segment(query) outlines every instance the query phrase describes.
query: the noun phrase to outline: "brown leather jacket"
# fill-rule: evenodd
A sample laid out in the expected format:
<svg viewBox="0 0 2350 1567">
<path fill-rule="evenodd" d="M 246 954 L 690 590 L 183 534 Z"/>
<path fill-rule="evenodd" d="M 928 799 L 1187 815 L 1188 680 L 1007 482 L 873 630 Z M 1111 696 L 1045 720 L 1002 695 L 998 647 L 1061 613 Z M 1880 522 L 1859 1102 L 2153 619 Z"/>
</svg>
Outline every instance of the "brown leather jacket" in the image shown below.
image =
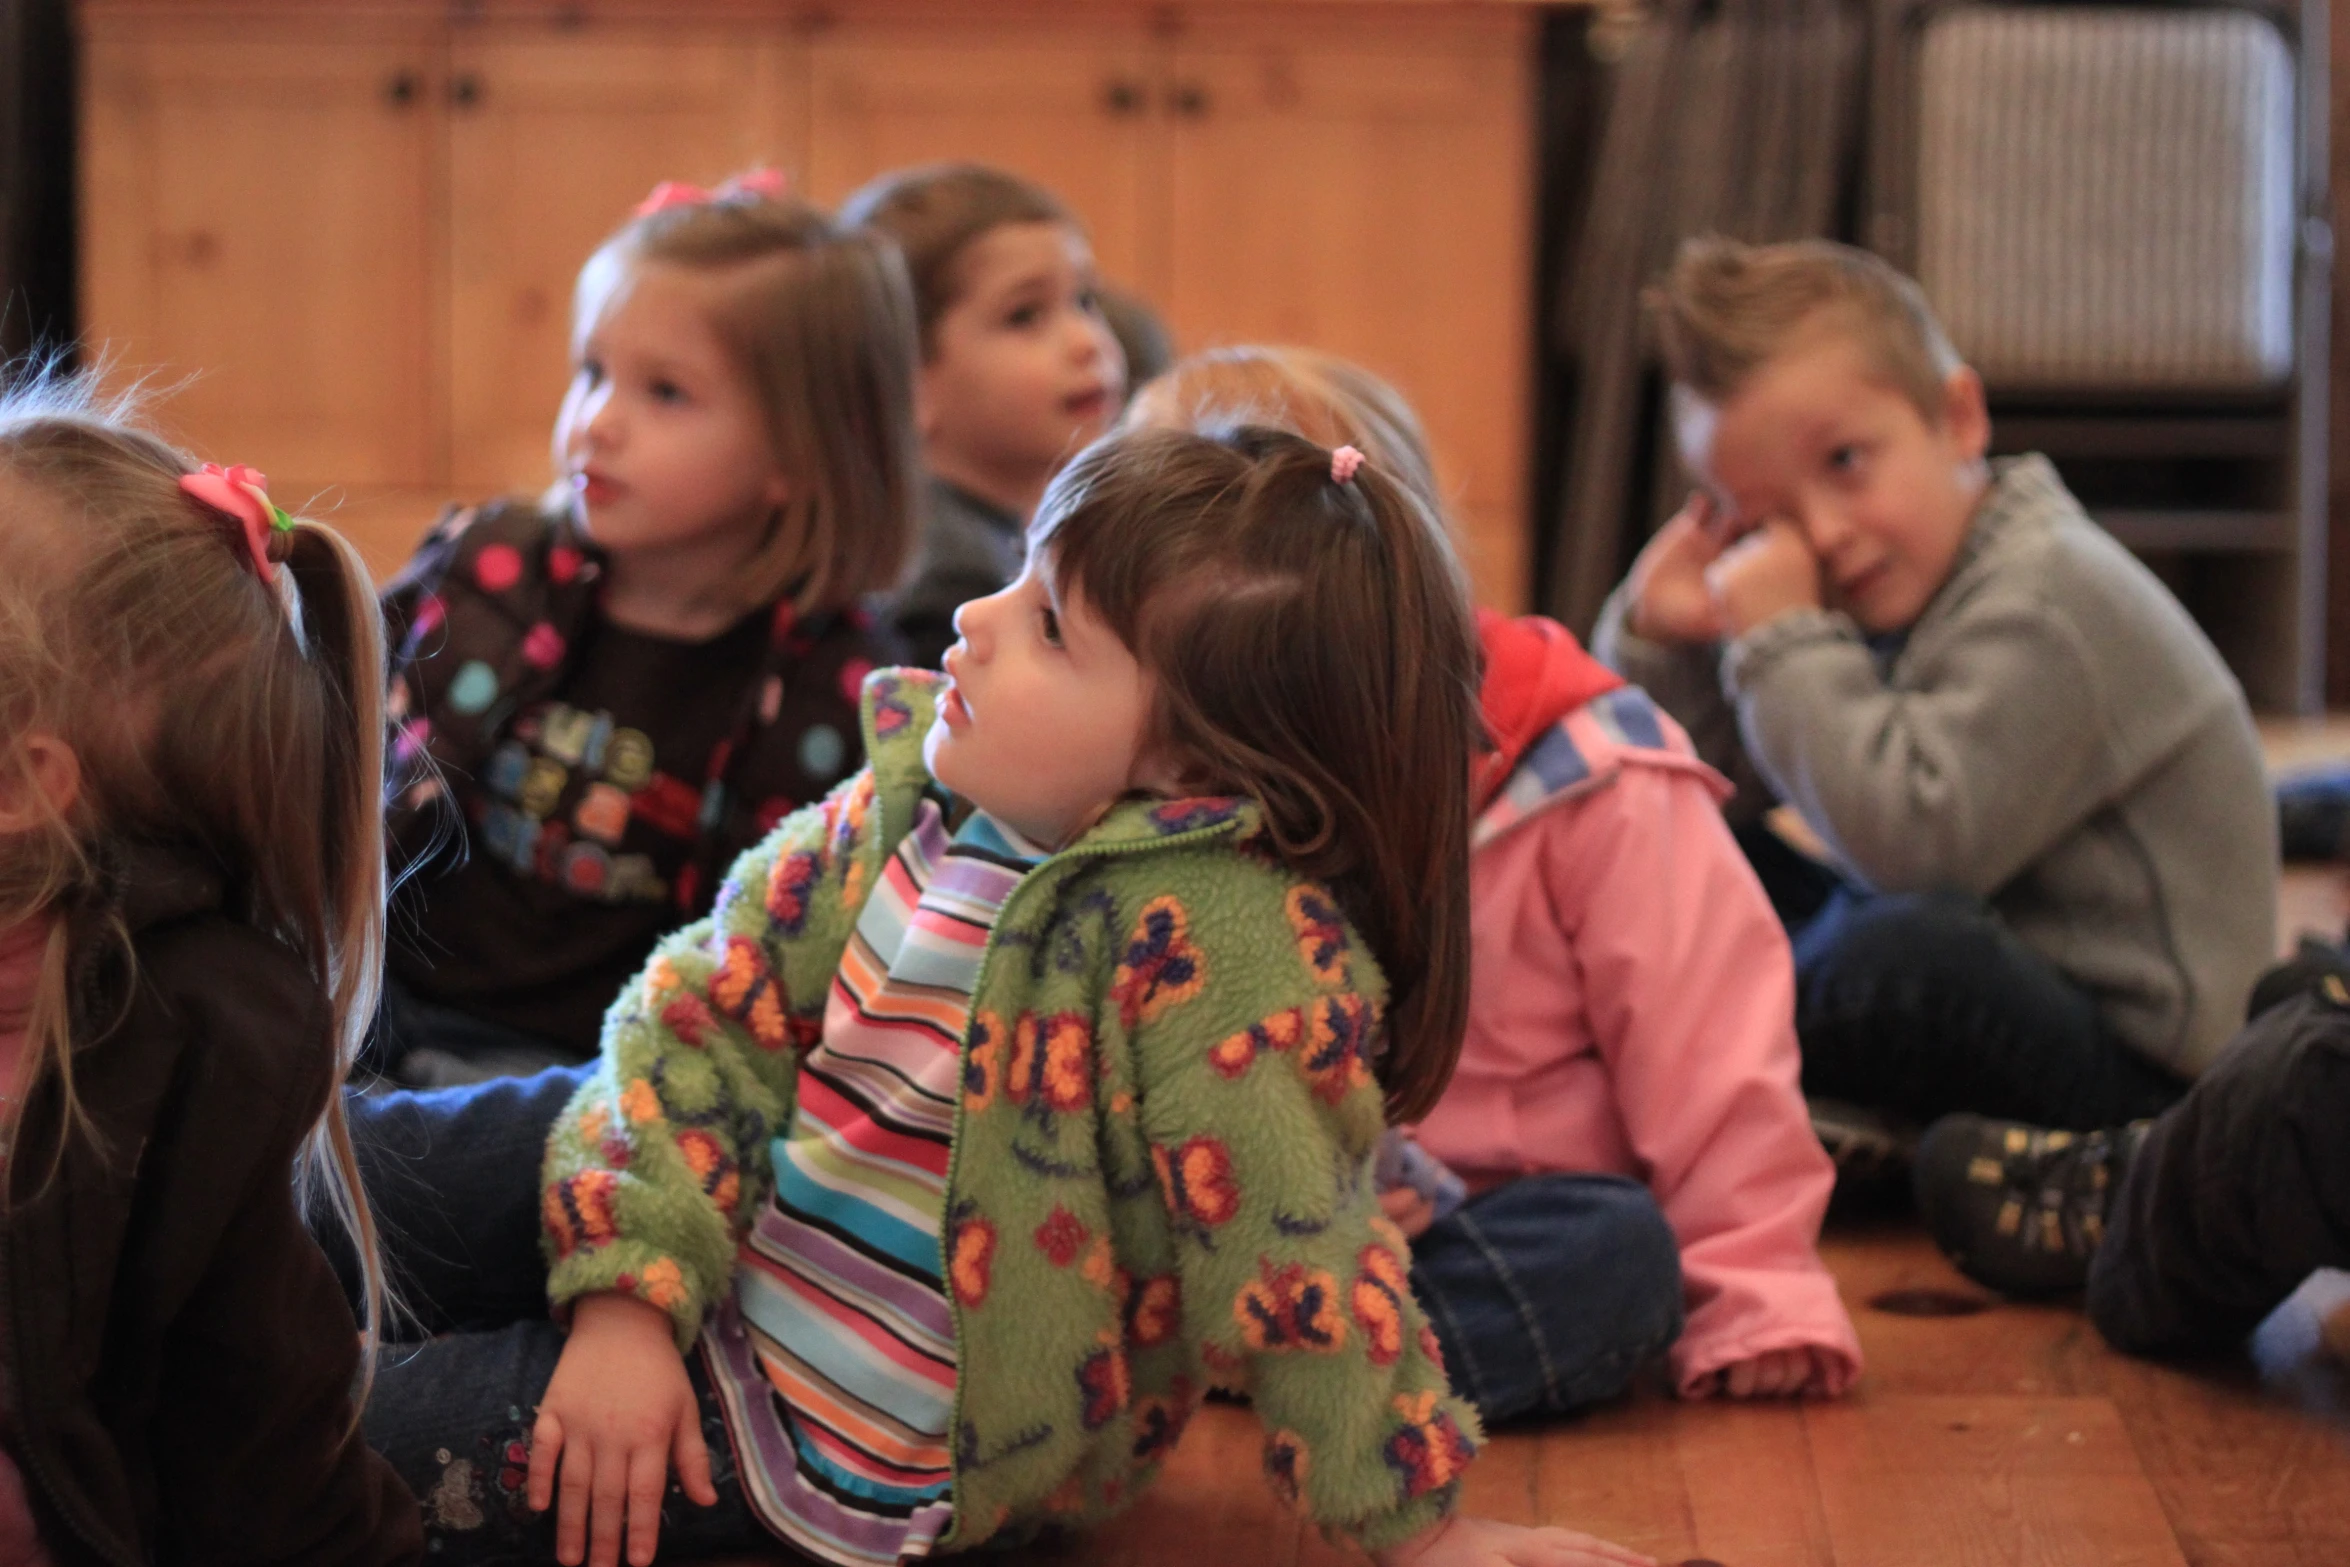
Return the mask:
<svg viewBox="0 0 2350 1567">
<path fill-rule="evenodd" d="M 7 1168 L 9 1207 L 0 1236 L 0 1323 L 5 1323 L 8 1420 L 45 1542 L 59 1563 L 421 1563 L 419 1511 L 399 1479 L 351 1428 L 358 1336 L 341 1288 L 298 1213 L 289 1171 L 336 1078 L 326 1045 L 329 1006 L 317 982 L 289 950 L 227 914 L 221 878 L 187 856 L 148 850 L 125 858 L 116 884 L 135 959 L 123 1009 L 124 973 L 88 964 L 77 976 L 77 1017 L 119 1020 L 75 1051 L 75 1088 L 100 1137 L 67 1139 L 55 1178 L 44 1181 L 60 1141 L 64 1113 L 54 1080 L 30 1097 Z"/>
</svg>

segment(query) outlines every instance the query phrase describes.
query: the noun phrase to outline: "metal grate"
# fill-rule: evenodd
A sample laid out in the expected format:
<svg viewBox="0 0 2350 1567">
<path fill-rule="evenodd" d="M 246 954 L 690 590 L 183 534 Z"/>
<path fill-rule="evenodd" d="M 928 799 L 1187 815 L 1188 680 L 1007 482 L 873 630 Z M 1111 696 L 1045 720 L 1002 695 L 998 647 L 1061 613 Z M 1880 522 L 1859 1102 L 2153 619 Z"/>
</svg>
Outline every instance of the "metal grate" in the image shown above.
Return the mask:
<svg viewBox="0 0 2350 1567">
<path fill-rule="evenodd" d="M 1917 275 L 1962 354 L 1998 389 L 2046 387 L 2242 390 L 2282 384 L 2294 369 L 2295 67 L 2286 41 L 2269 21 L 2245 12 L 1985 7 L 1947 12 L 1928 23 L 1920 48 Z"/>
</svg>

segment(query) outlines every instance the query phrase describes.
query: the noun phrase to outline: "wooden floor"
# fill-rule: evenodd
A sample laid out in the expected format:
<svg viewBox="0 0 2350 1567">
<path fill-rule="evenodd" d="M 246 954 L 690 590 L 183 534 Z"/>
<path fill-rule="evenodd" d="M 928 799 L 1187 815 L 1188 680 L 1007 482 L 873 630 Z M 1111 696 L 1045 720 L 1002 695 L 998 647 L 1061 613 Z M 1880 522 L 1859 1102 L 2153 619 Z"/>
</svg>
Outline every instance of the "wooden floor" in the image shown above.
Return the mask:
<svg viewBox="0 0 2350 1567">
<path fill-rule="evenodd" d="M 1565 1525 L 1613 1538 L 1671 1562 L 1746 1567 L 2347 1567 L 2350 1552 L 2350 1377 L 2311 1350 L 2316 1333 L 2310 1303 L 2298 1297 L 2262 1331 L 2265 1366 L 2249 1354 L 2193 1369 L 2138 1362 L 2108 1351 L 2074 1308 L 1993 1304 L 1949 1269 L 1908 1221 L 1836 1225 L 1824 1245 L 1860 1330 L 1870 1369 L 1857 1394 L 1837 1403 L 1685 1406 L 1651 1390 L 1580 1420 L 1497 1435 L 1466 1481 L 1468 1506 L 1496 1518 Z M 1291 1564 L 1348 1561 L 1282 1511 L 1256 1477 L 1258 1434 L 1247 1412 L 1215 1406 L 1195 1422 L 1157 1489 L 1107 1532 L 1032 1559 L 1136 1567 L 1199 1563 Z M 1902 1317 L 1869 1305 L 1884 1294 L 1919 1289 L 1984 1302 L 1972 1316 Z"/>
</svg>

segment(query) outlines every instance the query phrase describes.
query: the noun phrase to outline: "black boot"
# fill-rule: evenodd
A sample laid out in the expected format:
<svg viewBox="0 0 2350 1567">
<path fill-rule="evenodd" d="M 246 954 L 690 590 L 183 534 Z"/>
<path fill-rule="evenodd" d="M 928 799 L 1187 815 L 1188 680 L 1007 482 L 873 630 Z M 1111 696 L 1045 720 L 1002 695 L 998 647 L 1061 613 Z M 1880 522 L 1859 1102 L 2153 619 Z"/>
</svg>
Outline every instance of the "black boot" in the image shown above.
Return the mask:
<svg viewBox="0 0 2350 1567">
<path fill-rule="evenodd" d="M 1930 1126 L 1919 1148 L 1914 1177 L 1917 1203 L 1937 1244 L 1962 1272 L 1991 1288 L 2013 1295 L 2049 1294 L 2082 1287 L 2103 1233 L 2109 1205 L 2150 1121 L 2102 1132 L 2075 1133 L 1956 1113 Z"/>
</svg>

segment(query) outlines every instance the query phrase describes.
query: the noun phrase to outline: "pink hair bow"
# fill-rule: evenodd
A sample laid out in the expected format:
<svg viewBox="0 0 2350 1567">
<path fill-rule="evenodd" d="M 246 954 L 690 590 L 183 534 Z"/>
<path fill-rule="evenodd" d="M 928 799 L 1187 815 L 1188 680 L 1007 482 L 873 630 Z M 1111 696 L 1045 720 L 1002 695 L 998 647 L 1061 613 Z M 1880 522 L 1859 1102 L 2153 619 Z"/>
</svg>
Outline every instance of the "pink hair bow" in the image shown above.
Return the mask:
<svg viewBox="0 0 2350 1567">
<path fill-rule="evenodd" d="M 714 190 L 687 182 L 663 181 L 634 209 L 634 216 L 641 218 L 674 206 L 704 204 L 719 200 L 748 195 L 770 200 L 781 200 L 788 193 L 788 178 L 782 171 L 770 168 L 760 168 L 726 179 Z"/>
<path fill-rule="evenodd" d="M 1365 461 L 1364 453 L 1350 445 L 1343 445 L 1332 451 L 1331 466 L 1331 477 L 1334 483 L 1342 485 L 1349 483 Z"/>
<path fill-rule="evenodd" d="M 295 519 L 268 499 L 265 474 L 245 464 L 226 468 L 207 462 L 198 472 L 181 476 L 179 487 L 194 499 L 239 523 L 257 575 L 265 584 L 275 585 L 278 573 L 269 552 L 273 534 L 290 533 Z"/>
</svg>

